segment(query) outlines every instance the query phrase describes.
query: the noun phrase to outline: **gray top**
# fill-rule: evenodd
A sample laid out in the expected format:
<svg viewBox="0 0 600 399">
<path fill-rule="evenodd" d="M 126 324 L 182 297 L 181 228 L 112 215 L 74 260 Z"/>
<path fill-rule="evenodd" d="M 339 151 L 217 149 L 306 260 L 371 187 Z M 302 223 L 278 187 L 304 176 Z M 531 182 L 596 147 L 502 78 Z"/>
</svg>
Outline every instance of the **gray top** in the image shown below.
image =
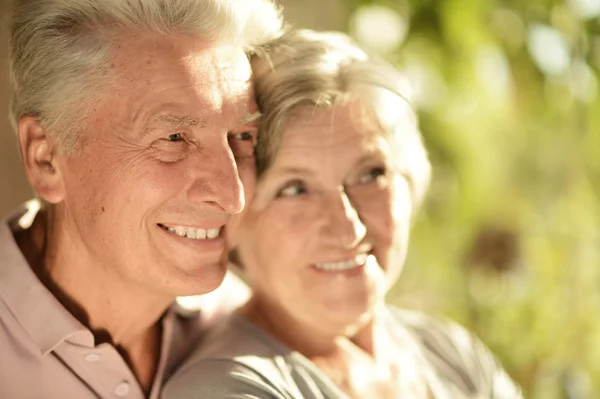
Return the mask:
<svg viewBox="0 0 600 399">
<path fill-rule="evenodd" d="M 301 354 L 286 347 L 242 316 L 234 315 L 209 333 L 206 339 L 169 381 L 163 392 L 162 399 L 258 399 L 347 399 L 346 395 L 315 365 Z M 503 370 L 493 356 L 482 343 L 464 329 L 455 324 L 442 322 L 418 312 L 387 308 L 386 326 L 405 351 L 408 367 L 405 371 L 416 374 L 426 382 L 430 397 L 438 399 L 485 398 L 522 398 L 521 392 Z M 399 397 L 414 397 L 414 395 L 403 395 L 399 391 Z"/>
</svg>

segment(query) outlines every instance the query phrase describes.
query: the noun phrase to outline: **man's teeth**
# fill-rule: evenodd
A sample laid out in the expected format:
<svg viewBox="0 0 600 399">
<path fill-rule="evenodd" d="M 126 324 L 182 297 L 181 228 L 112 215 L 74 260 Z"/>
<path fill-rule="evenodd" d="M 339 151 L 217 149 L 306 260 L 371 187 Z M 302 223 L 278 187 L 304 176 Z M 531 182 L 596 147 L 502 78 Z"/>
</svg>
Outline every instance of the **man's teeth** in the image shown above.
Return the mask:
<svg viewBox="0 0 600 399">
<path fill-rule="evenodd" d="M 328 271 L 339 271 L 352 269 L 361 266 L 365 264 L 368 254 L 359 254 L 354 258 L 344 261 L 340 262 L 336 262 L 318 263 L 315 265 L 317 269 Z"/>
<path fill-rule="evenodd" d="M 181 237 L 186 237 L 192 239 L 213 239 L 218 237 L 220 233 L 221 228 L 207 229 L 197 229 L 188 227 L 178 226 L 173 227 L 167 227 L 168 231 L 169 231 Z"/>
</svg>

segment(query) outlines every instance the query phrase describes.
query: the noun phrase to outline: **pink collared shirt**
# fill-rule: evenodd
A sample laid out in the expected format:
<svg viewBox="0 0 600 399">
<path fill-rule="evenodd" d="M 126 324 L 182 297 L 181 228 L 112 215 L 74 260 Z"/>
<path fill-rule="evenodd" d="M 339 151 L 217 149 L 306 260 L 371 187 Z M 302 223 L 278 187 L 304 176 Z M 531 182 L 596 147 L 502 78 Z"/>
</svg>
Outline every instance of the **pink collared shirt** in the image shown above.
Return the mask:
<svg viewBox="0 0 600 399">
<path fill-rule="evenodd" d="M 145 396 L 134 375 L 116 349 L 108 343 L 96 345 L 91 331 L 79 322 L 53 295 L 40 281 L 31 269 L 16 243 L 13 234 L 16 229 L 28 227 L 39 208 L 37 202 L 29 202 L 20 210 L 0 224 L 0 399 L 51 399 L 124 398 L 141 399 Z M 199 340 L 207 328 L 247 298 L 247 289 L 232 277 L 227 277 L 229 282 L 207 297 L 202 312 L 184 309 L 176 304 L 170 307 L 161 320 L 163 334 L 158 368 L 149 398 L 158 398 L 164 382 Z"/>
</svg>

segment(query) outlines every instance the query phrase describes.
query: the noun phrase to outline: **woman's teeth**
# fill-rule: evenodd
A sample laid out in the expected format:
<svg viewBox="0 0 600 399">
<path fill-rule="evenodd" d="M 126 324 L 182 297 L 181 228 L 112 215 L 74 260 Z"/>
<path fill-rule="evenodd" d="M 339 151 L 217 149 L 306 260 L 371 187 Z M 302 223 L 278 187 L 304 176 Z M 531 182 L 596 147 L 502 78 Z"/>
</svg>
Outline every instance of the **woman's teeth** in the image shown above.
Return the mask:
<svg viewBox="0 0 600 399">
<path fill-rule="evenodd" d="M 360 254 L 353 258 L 349 260 L 338 262 L 317 263 L 315 266 L 317 269 L 327 271 L 340 271 L 352 269 L 364 265 L 366 261 L 368 254 Z"/>
<path fill-rule="evenodd" d="M 168 231 L 177 235 L 181 237 L 186 237 L 192 239 L 212 239 L 217 238 L 220 234 L 221 228 L 208 229 L 194 228 L 179 226 L 162 226 Z"/>
</svg>

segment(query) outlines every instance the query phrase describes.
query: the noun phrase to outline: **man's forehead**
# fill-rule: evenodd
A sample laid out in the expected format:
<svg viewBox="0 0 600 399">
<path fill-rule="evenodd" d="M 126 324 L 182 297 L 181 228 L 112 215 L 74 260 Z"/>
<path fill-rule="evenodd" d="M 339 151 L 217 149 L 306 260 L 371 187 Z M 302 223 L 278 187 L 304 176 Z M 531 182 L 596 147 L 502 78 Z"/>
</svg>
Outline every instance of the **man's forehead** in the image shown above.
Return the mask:
<svg viewBox="0 0 600 399">
<path fill-rule="evenodd" d="M 152 125 L 163 124 L 178 126 L 205 126 L 218 115 L 226 115 L 231 122 L 256 120 L 251 116 L 257 109 L 252 88 L 251 69 L 246 56 L 241 49 L 221 46 L 203 47 L 192 41 L 187 48 L 185 43 L 179 43 L 172 40 L 165 45 L 164 39 L 157 39 L 160 44 L 149 53 L 133 54 L 125 55 L 116 65 L 120 78 L 114 94 L 121 101 L 111 101 L 112 105 L 129 114 L 133 120 Z M 151 39 L 141 46 L 151 47 Z M 116 103 L 125 103 L 123 107 Z"/>
<path fill-rule="evenodd" d="M 137 81 L 144 83 L 157 80 L 176 81 L 182 82 L 186 80 L 188 85 L 200 85 L 223 84 L 239 89 L 251 86 L 251 77 L 252 73 L 248 59 L 242 48 L 229 45 L 210 44 L 196 38 L 176 36 L 172 37 L 146 37 L 142 40 L 137 41 L 130 38 L 121 42 L 115 49 L 113 56 L 112 68 L 130 83 Z"/>
<path fill-rule="evenodd" d="M 188 67 L 192 73 L 197 73 L 201 75 L 206 75 L 223 79 L 239 84 L 251 85 L 252 72 L 250 64 L 246 55 L 242 49 L 229 46 L 219 46 L 211 49 L 190 50 L 188 54 L 183 56 L 182 60 Z"/>
</svg>

